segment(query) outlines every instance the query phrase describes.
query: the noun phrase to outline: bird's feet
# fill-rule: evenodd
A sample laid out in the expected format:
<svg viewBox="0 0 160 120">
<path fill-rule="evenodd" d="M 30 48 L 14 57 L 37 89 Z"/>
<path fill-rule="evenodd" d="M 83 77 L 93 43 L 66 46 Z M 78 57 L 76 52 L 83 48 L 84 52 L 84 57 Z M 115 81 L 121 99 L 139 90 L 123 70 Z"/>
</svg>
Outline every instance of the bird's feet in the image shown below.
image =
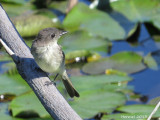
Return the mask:
<svg viewBox="0 0 160 120">
<path fill-rule="evenodd" d="M 46 81 L 45 84 L 46 85 L 48 86 L 54 84 L 56 87 L 56 83 L 53 81 Z"/>
</svg>

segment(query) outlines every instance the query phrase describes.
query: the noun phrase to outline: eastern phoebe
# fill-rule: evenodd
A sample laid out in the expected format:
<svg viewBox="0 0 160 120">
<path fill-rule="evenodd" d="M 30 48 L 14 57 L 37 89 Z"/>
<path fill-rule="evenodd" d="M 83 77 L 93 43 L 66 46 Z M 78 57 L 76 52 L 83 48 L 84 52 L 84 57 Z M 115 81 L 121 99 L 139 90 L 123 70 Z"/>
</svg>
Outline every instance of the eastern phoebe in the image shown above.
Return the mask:
<svg viewBox="0 0 160 120">
<path fill-rule="evenodd" d="M 68 33 L 65 31 L 59 30 L 55 28 L 47 28 L 42 30 L 38 33 L 38 34 L 36 38 L 33 42 L 31 48 L 31 52 L 34 57 L 34 58 L 36 62 L 43 71 L 50 73 L 56 73 L 56 75 L 55 80 L 58 75 L 60 75 L 62 79 L 62 80 L 67 91 L 70 96 L 71 97 L 75 97 L 73 96 L 79 97 L 79 93 L 76 91 L 71 82 L 66 72 L 65 67 L 65 55 L 63 51 L 62 50 L 61 46 L 57 44 L 58 39 L 62 36 L 62 35 Z"/>
</svg>

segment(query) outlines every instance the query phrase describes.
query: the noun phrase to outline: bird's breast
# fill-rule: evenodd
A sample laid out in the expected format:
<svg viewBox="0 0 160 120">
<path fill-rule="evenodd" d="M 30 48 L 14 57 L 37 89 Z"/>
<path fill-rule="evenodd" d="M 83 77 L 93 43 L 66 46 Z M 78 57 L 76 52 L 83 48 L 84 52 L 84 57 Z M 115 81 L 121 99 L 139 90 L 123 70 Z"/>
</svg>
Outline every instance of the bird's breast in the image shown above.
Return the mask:
<svg viewBox="0 0 160 120">
<path fill-rule="evenodd" d="M 57 44 L 54 45 L 45 47 L 39 47 L 35 49 L 35 53 L 37 54 L 33 55 L 37 64 L 38 64 L 41 69 L 47 72 L 52 73 L 58 73 L 62 71 L 63 71 L 64 67 L 63 69 L 64 64 L 63 66 L 64 62 L 63 64 L 63 56 L 62 51 L 59 45 Z"/>
</svg>

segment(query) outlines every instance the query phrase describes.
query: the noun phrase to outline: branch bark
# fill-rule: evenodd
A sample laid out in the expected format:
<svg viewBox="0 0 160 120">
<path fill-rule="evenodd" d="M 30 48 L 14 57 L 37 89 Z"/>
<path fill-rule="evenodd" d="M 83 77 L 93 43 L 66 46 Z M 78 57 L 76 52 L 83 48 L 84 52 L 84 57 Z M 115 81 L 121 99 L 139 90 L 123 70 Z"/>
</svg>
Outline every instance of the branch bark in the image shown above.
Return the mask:
<svg viewBox="0 0 160 120">
<path fill-rule="evenodd" d="M 38 69 L 34 69 L 37 67 L 38 67 L 33 58 L 33 57 L 30 52 L 30 48 L 26 45 L 24 41 L 21 37 L 17 31 L 15 27 L 12 23 L 1 5 L 0 3 L 0 33 L 1 43 L 3 39 L 3 41 L 13 52 L 15 57 L 11 56 L 15 63 L 17 67 L 19 73 L 22 77 L 28 84 L 33 90 L 45 108 L 52 117 L 53 118 L 56 120 L 82 120 L 78 115 L 70 106 L 59 92 L 54 85 L 52 85 L 46 86 L 45 84 L 46 82 L 50 82 L 49 78 L 48 78 L 46 73 Z"/>
</svg>

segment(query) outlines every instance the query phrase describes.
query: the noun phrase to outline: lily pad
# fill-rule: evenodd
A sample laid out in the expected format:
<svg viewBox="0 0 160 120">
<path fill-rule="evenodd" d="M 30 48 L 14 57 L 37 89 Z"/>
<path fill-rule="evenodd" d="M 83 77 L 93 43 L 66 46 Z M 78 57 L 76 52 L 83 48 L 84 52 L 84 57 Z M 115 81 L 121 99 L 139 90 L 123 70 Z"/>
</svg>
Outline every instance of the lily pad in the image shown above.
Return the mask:
<svg viewBox="0 0 160 120">
<path fill-rule="evenodd" d="M 148 104 L 153 105 L 157 105 L 160 101 L 160 97 L 156 97 L 152 99 L 151 99 Z"/>
<path fill-rule="evenodd" d="M 110 113 L 118 106 L 125 104 L 125 97 L 124 95 L 120 93 L 111 92 L 107 92 L 93 91 L 95 92 L 91 94 L 91 93 L 87 96 L 85 97 L 81 97 L 74 102 L 71 103 L 71 105 L 82 118 L 90 118 L 94 116 L 100 112 Z"/>
<path fill-rule="evenodd" d="M 9 108 L 12 112 L 13 116 L 20 116 L 22 117 L 27 116 L 31 117 L 35 116 L 39 117 L 37 116 L 44 117 L 48 117 L 49 115 L 40 102 L 33 92 L 31 92 L 17 97 L 13 100 L 12 100 L 9 106 Z"/>
<path fill-rule="evenodd" d="M 155 105 L 126 105 L 128 106 L 123 106 L 118 108 L 117 110 L 122 112 L 131 113 L 141 113 L 146 115 L 149 116 L 154 109 L 155 107 Z M 160 117 L 160 107 L 155 114 L 154 113 L 153 117 Z"/>
<path fill-rule="evenodd" d="M 132 21 L 137 22 L 135 21 L 144 22 L 149 22 L 153 23 L 153 25 L 160 29 L 160 19 L 159 15 L 160 11 L 159 12 L 160 6 L 160 2 L 157 0 L 145 0 L 145 2 L 142 0 L 129 0 L 131 1 L 125 0 L 121 1 L 121 0 L 120 1 L 112 2 L 111 5 L 112 9 L 117 12 L 118 12 L 122 15 L 127 19 L 130 21 Z M 111 13 L 111 14 L 115 14 L 113 13 L 115 12 Z"/>
<path fill-rule="evenodd" d="M 160 50 L 150 53 L 146 56 L 145 56 L 144 61 L 145 65 L 146 63 L 148 67 L 152 69 L 157 70 L 159 65 L 160 65 Z"/>
<path fill-rule="evenodd" d="M 92 74 L 100 74 L 104 73 L 107 69 L 113 69 L 117 70 L 131 74 L 132 73 L 138 72 L 144 70 L 146 67 L 142 62 L 143 59 L 142 56 L 138 55 L 137 53 L 131 52 L 121 52 L 119 53 L 113 55 L 113 56 L 105 58 L 103 58 L 97 61 L 88 63 L 84 65 L 82 69 L 85 73 Z"/>
<path fill-rule="evenodd" d="M 100 112 L 107 112 L 111 113 L 116 107 L 124 104 L 126 100 L 126 98 L 122 91 L 128 90 L 129 88 L 125 87 L 127 86 L 122 84 L 120 85 L 117 84 L 120 83 L 126 82 L 131 80 L 131 78 L 127 76 L 109 75 L 99 75 L 97 76 L 77 76 L 73 77 L 72 75 L 71 79 L 75 87 L 80 94 L 80 97 L 75 99 L 74 101 L 69 101 L 70 104 L 79 115 L 83 118 L 90 118 Z M 122 92 L 117 92 L 120 91 Z"/>
<path fill-rule="evenodd" d="M 2 3 L 3 6 L 5 10 L 9 16 L 9 17 L 13 17 L 18 16 L 25 13 L 26 11 L 30 11 L 31 10 L 33 6 L 29 3 L 26 3 L 22 5 L 23 4 L 12 4 L 14 3 L 10 4 Z M 15 0 L 21 2 L 22 2 L 27 0 L 21 0 L 23 1 L 19 0 Z M 11 1 L 13 0 L 9 0 Z"/>
<path fill-rule="evenodd" d="M 65 13 L 67 8 L 67 3 L 68 5 L 67 1 L 53 1 L 48 7 L 52 9 L 54 8 L 55 9 L 61 12 Z"/>
<path fill-rule="evenodd" d="M 66 53 L 67 52 L 78 50 L 95 50 L 93 51 L 100 50 L 98 51 L 102 50 L 103 50 L 103 51 L 107 49 L 107 47 L 109 44 L 110 43 L 106 40 L 98 37 L 94 37 L 88 34 L 87 32 L 83 31 L 78 31 L 71 33 L 60 39 L 59 42 L 63 47 Z"/>
<path fill-rule="evenodd" d="M 10 76 L 4 75 L 0 75 L 0 84 L 1 82 L 0 87 L 0 94 L 4 94 L 6 93 L 10 94 L 19 95 L 28 91 L 31 90 L 27 83 L 26 84 L 25 80 L 23 80 L 19 74 L 17 74 L 15 75 Z"/>
<path fill-rule="evenodd" d="M 67 53 L 65 56 L 66 60 L 73 59 L 77 57 L 86 57 L 91 55 L 92 53 L 90 51 L 86 50 L 75 50 L 75 51 Z"/>
<path fill-rule="evenodd" d="M 26 0 L 1 0 L 1 2 L 3 2 L 13 4 L 13 3 L 16 4 L 25 4 L 26 2 Z"/>
<path fill-rule="evenodd" d="M 93 76 L 79 76 L 81 77 L 75 76 L 76 77 L 72 76 L 71 79 L 73 82 L 76 88 L 82 92 L 84 91 L 84 92 L 88 90 L 89 92 L 92 89 L 93 90 L 97 88 L 98 89 L 105 89 L 106 87 L 106 90 L 108 86 L 106 86 L 112 83 L 126 82 L 132 80 L 132 78 L 127 76 L 111 75 L 95 75 Z M 117 87 L 118 89 L 118 86 Z"/>
<path fill-rule="evenodd" d="M 0 106 L 0 115 L 2 120 L 26 120 L 26 119 L 27 118 L 20 118 L 12 117 L 9 112 L 8 107 L 8 103 L 1 103 Z M 27 120 L 53 120 L 53 119 L 49 117 L 47 118 L 35 118 L 27 119 Z"/>
<path fill-rule="evenodd" d="M 131 35 L 131 33 L 134 33 L 137 24 L 133 22 L 125 22 L 127 25 L 125 29 L 118 23 L 120 22 L 113 19 L 115 18 L 113 18 L 108 14 L 99 10 L 95 9 L 92 10 L 87 6 L 85 4 L 79 3 L 70 11 L 64 20 L 63 24 L 66 29 L 70 31 L 74 31 L 80 28 L 84 30 L 86 30 L 90 33 L 95 36 L 99 36 L 105 38 L 107 38 L 111 40 L 117 40 L 126 38 L 126 37 Z"/>
<path fill-rule="evenodd" d="M 40 30 L 48 27 L 58 27 L 59 25 L 58 21 L 57 23 L 53 23 L 51 19 L 47 17 L 40 15 L 30 15 L 28 16 L 23 16 L 17 17 L 17 18 L 13 20 L 13 22 L 15 25 L 15 26 L 22 37 L 29 37 L 37 35 Z"/>
</svg>

